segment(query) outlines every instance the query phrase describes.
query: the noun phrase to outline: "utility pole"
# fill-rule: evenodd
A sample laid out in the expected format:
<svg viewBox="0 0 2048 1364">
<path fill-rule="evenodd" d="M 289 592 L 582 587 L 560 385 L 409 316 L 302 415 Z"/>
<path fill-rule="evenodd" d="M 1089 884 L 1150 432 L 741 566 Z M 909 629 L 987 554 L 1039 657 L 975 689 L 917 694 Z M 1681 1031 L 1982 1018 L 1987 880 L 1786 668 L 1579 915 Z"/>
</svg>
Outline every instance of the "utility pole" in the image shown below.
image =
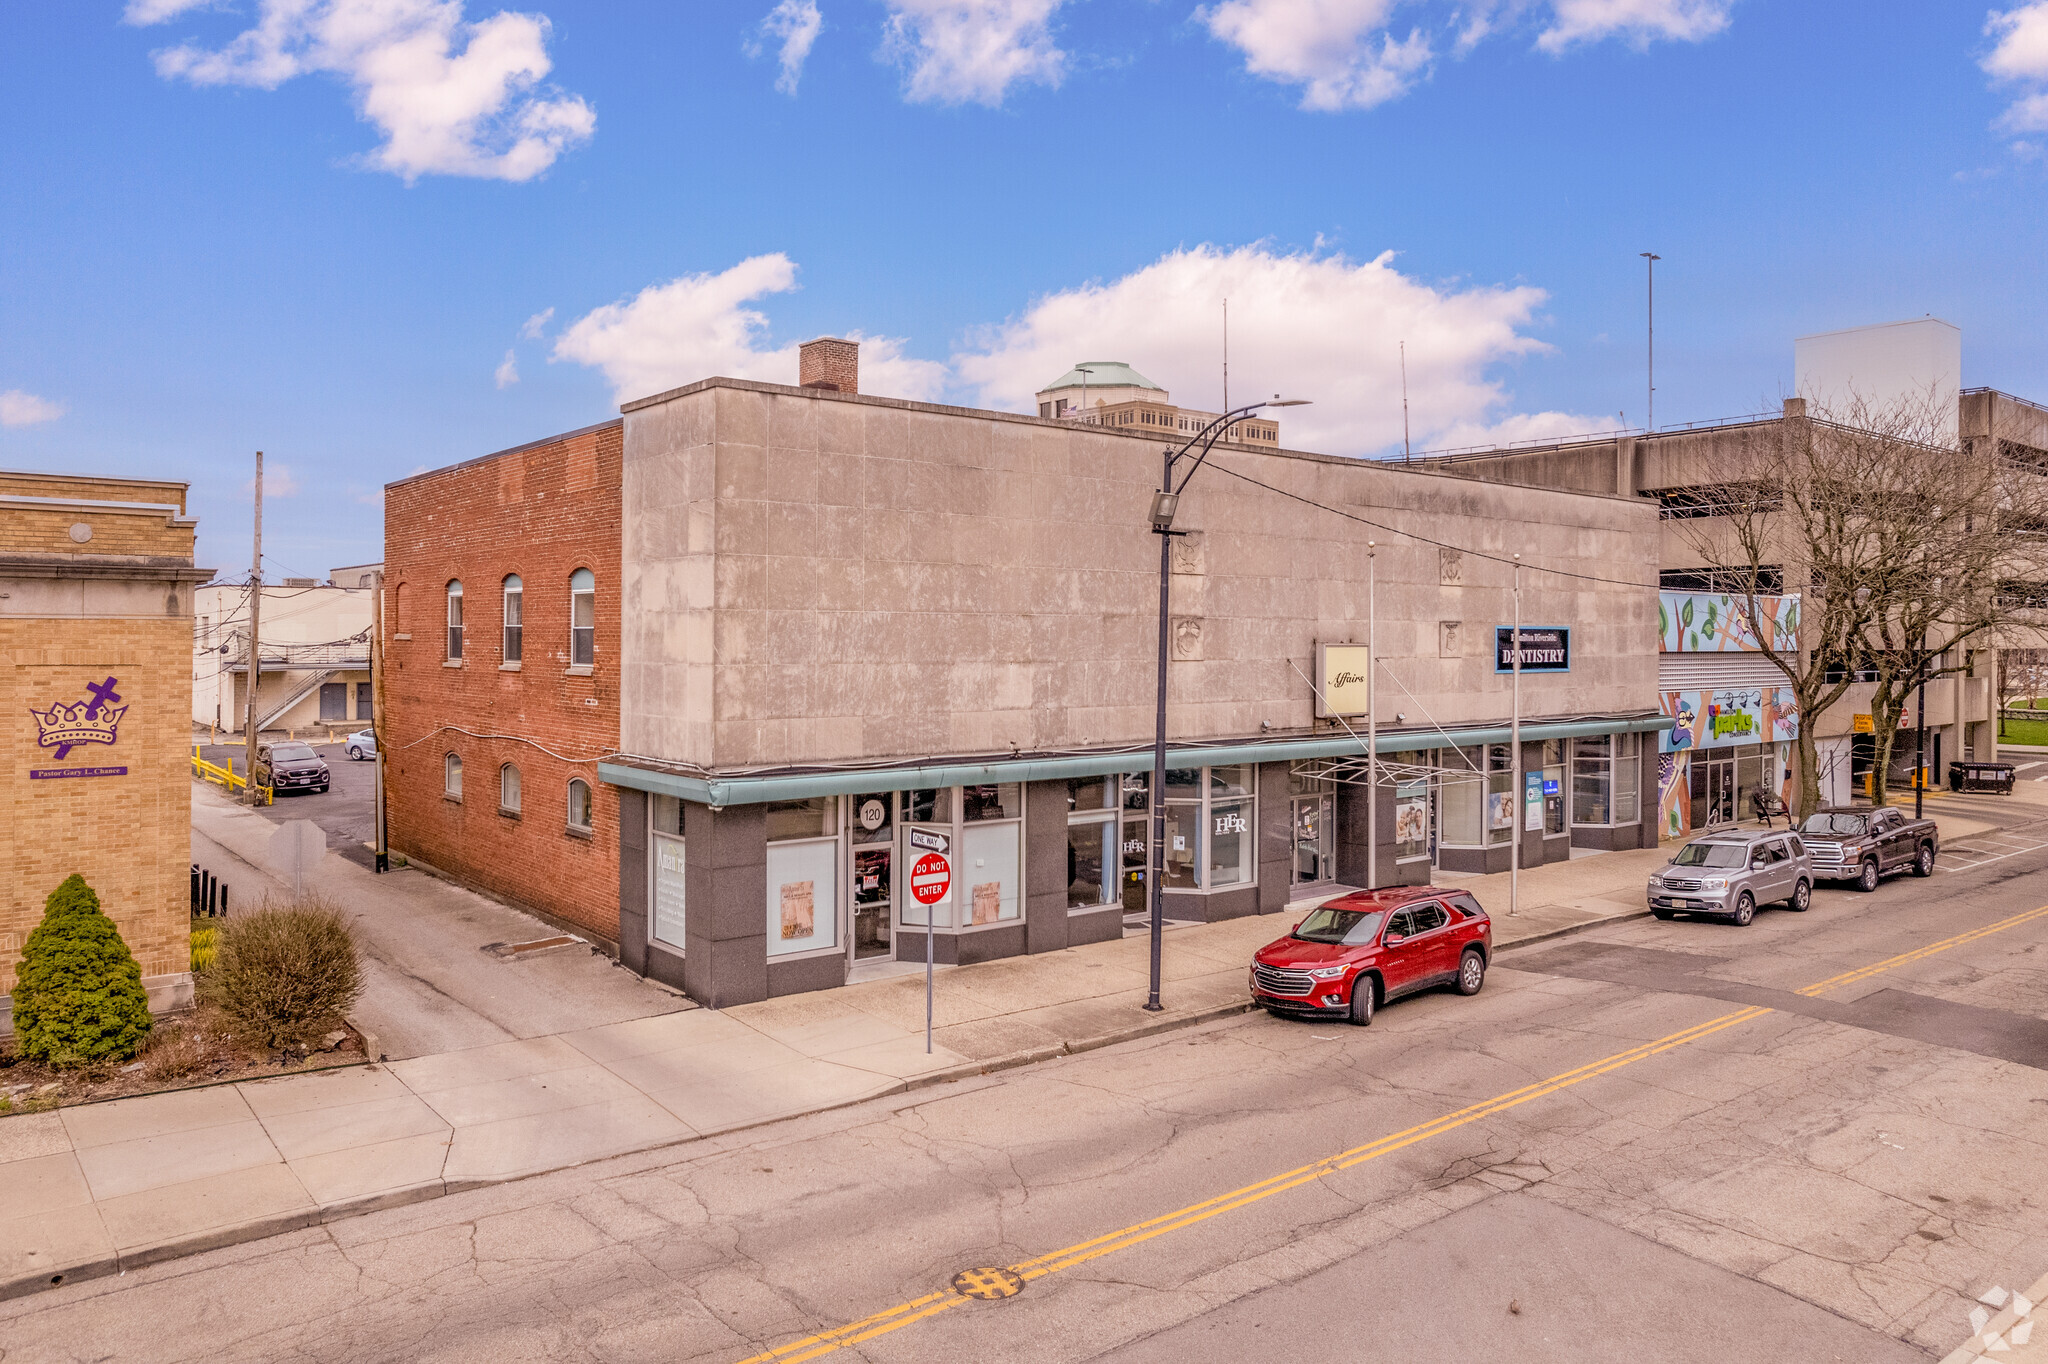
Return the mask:
<svg viewBox="0 0 2048 1364">
<path fill-rule="evenodd" d="M 1520 718 L 1520 684 L 1522 667 L 1520 578 L 1522 565 L 1519 552 L 1513 555 L 1513 624 L 1511 632 L 1512 687 L 1511 736 L 1511 780 L 1513 785 L 1511 843 L 1510 917 L 1518 914 L 1518 882 L 1525 811 L 1525 800 Z"/>
<path fill-rule="evenodd" d="M 386 771 L 385 715 L 384 612 L 384 576 L 381 570 L 373 575 L 373 616 L 371 628 L 370 660 L 372 680 L 372 730 L 374 753 L 373 870 L 378 874 L 389 870 L 388 828 L 385 779 Z"/>
<path fill-rule="evenodd" d="M 1378 831 L 1377 800 L 1380 771 L 1377 759 L 1376 696 L 1377 657 L 1376 642 L 1376 541 L 1368 540 L 1368 667 L 1367 762 L 1368 786 L 1367 793 L 1368 815 L 1368 889 L 1378 889 L 1377 862 Z"/>
<path fill-rule="evenodd" d="M 1647 343 L 1647 412 L 1646 431 L 1654 434 L 1654 265 L 1662 256 L 1646 251 L 1639 253 L 1646 260 L 1648 285 L 1647 296 L 1648 320 Z"/>
<path fill-rule="evenodd" d="M 249 804 L 257 803 L 255 780 L 255 762 L 257 751 L 257 694 L 260 675 L 260 609 L 262 586 L 261 553 L 263 493 L 263 452 L 257 451 L 255 459 L 254 500 L 254 528 L 250 584 L 249 643 L 247 659 L 247 691 L 245 717 L 245 794 Z"/>
</svg>

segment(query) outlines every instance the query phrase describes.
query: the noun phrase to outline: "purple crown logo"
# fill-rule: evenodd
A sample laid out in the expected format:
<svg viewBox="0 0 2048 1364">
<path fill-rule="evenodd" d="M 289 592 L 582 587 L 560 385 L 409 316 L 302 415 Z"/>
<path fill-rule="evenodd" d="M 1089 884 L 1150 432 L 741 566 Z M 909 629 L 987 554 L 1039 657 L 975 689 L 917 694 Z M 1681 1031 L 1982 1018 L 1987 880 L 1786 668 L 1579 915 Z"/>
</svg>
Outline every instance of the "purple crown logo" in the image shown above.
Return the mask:
<svg viewBox="0 0 2048 1364">
<path fill-rule="evenodd" d="M 54 758 L 61 761 L 76 745 L 92 743 L 112 745 L 118 741 L 118 725 L 128 709 L 126 705 L 114 705 L 124 699 L 116 692 L 117 679 L 109 676 L 103 682 L 88 684 L 86 688 L 90 699 L 71 703 L 57 702 L 45 710 L 28 709 L 37 722 L 39 747 L 56 749 Z"/>
</svg>

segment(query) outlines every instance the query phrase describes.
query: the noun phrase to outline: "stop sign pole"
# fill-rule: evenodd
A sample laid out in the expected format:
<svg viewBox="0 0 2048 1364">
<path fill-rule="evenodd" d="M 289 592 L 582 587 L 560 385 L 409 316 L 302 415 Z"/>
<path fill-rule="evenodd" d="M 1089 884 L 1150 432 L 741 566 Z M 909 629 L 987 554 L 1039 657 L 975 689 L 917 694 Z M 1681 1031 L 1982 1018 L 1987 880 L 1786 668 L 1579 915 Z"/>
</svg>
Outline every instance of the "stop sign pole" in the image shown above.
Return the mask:
<svg viewBox="0 0 2048 1364">
<path fill-rule="evenodd" d="M 949 838 L 924 830 L 911 830 L 912 847 L 926 849 L 912 866 L 910 880 L 911 895 L 926 911 L 927 1055 L 933 1052 L 934 976 L 934 907 L 949 895 L 951 884 L 951 868 L 947 857 Z"/>
</svg>

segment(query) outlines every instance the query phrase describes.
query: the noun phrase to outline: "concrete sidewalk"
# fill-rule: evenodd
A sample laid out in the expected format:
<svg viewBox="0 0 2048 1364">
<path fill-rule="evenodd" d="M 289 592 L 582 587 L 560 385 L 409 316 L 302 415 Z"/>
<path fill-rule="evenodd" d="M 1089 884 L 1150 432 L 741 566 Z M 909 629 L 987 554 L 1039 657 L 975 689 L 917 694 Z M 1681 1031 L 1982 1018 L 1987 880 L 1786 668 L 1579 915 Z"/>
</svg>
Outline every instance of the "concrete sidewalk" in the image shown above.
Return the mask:
<svg viewBox="0 0 2048 1364">
<path fill-rule="evenodd" d="M 900 976 L 716 1011 L 688 1008 L 390 1062 L 127 1099 L 0 1120 L 0 1297 L 370 1210 L 674 1143 L 1146 1035 L 1249 1009 L 1245 969 L 1252 950 L 1282 934 L 1314 901 L 1303 900 L 1283 914 L 1172 928 L 1164 943 L 1164 1013 L 1145 1013 L 1149 943 L 1144 936 L 940 971 L 936 977 L 934 1050 L 925 1052 L 923 978 Z M 1449 878 L 1494 914 L 1496 947 L 1508 947 L 1643 913 L 1642 881 L 1669 849 L 1600 854 L 1521 873 L 1518 912 L 1510 915 L 1507 875 Z M 223 841 L 240 837 L 230 821 L 213 822 Z"/>
</svg>

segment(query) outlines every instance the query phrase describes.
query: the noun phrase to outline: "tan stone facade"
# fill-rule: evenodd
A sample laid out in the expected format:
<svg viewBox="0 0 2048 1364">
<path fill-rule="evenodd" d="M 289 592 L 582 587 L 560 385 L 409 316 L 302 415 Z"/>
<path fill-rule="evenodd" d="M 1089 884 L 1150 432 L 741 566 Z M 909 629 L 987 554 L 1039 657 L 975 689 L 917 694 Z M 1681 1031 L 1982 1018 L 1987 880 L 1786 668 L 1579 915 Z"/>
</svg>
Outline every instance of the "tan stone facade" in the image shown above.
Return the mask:
<svg viewBox="0 0 2048 1364">
<path fill-rule="evenodd" d="M 211 574 L 193 567 L 194 523 L 184 516 L 185 484 L 0 473 L 0 717 L 0 775 L 9 832 L 0 883 L 0 992 L 10 991 L 22 944 L 41 918 L 45 897 L 74 871 L 91 883 L 140 964 L 155 1008 L 176 1007 L 189 1000 L 189 727 L 193 587 Z M 53 741 L 61 724 L 82 736 L 67 752 Z"/>
</svg>

